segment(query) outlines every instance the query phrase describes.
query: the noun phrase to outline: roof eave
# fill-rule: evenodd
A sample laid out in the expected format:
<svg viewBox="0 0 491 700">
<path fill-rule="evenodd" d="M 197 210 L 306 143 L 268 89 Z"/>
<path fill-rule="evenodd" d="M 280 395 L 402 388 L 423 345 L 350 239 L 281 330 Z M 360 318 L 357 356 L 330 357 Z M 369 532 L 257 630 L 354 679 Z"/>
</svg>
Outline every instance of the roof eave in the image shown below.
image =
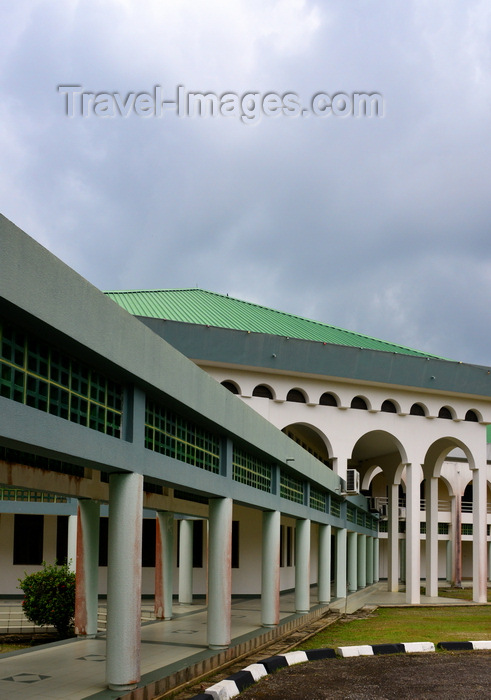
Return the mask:
<svg viewBox="0 0 491 700">
<path fill-rule="evenodd" d="M 196 324 L 139 317 L 143 323 L 188 357 L 204 362 L 253 367 L 276 372 L 288 372 L 338 378 L 347 380 L 413 388 L 427 391 L 464 394 L 487 398 L 491 397 L 491 368 L 435 358 L 414 356 L 401 353 L 359 348 L 244 331 L 240 331 Z"/>
</svg>

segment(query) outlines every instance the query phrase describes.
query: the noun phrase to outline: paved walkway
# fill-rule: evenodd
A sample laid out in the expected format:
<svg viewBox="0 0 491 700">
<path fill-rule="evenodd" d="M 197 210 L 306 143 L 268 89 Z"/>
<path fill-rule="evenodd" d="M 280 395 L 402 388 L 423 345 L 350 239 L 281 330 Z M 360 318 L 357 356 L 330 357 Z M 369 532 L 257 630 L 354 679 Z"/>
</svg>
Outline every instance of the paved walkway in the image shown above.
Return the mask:
<svg viewBox="0 0 491 700">
<path fill-rule="evenodd" d="M 74 639 L 6 654 L 0 656 L 0 700 L 6 700 L 115 700 L 123 693 L 107 690 L 105 678 L 105 636 L 101 635 L 94 639 L 86 640 Z M 141 664 L 142 685 L 170 675 L 178 670 L 213 656 L 216 652 L 209 650 L 206 645 L 206 609 L 201 602 L 188 606 L 174 605 L 174 618 L 169 621 L 153 621 L 142 624 Z M 232 610 L 232 631 L 233 645 L 265 633 L 260 624 L 260 599 L 233 599 Z M 330 608 L 350 613 L 365 605 L 399 605 L 405 602 L 403 593 L 388 593 L 385 589 L 386 583 L 380 583 L 348 596 L 347 605 L 344 599 L 331 603 Z M 281 596 L 280 606 L 282 623 L 295 617 L 294 594 L 290 593 Z M 443 598 L 429 598 L 422 596 L 422 604 L 461 605 L 462 601 Z M 312 607 L 316 604 L 316 591 L 312 588 Z M 143 600 L 143 609 L 152 608 L 151 602 Z"/>
</svg>

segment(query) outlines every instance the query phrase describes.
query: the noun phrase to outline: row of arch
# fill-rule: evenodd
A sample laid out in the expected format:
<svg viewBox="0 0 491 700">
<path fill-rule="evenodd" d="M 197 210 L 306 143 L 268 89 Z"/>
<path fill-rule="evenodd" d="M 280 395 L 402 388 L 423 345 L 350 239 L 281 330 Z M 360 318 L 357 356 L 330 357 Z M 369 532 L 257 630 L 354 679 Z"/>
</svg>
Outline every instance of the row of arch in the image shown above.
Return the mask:
<svg viewBox="0 0 491 700">
<path fill-rule="evenodd" d="M 305 394 L 301 389 L 293 388 L 288 391 L 286 398 L 286 402 L 302 403 L 307 404 L 307 399 Z M 273 392 L 270 387 L 264 384 L 259 384 L 254 389 L 252 393 L 252 397 L 257 397 L 266 398 L 272 400 L 275 398 Z M 340 400 L 332 393 L 326 392 L 321 395 L 319 401 L 319 405 L 336 407 L 340 407 Z M 351 400 L 350 408 L 361 410 L 371 410 L 371 407 L 367 399 L 361 396 L 356 396 Z M 387 399 L 381 404 L 380 411 L 384 412 L 397 414 L 401 412 L 400 406 L 393 400 Z M 429 414 L 428 408 L 422 403 L 414 403 L 410 409 L 410 415 L 427 417 Z M 456 417 L 456 411 L 450 406 L 443 406 L 439 409 L 438 418 L 454 420 Z M 470 409 L 466 412 L 464 420 L 472 422 L 478 422 L 482 419 L 476 410 Z M 234 394 L 240 394 L 240 390 L 236 383 L 230 380 L 226 380 L 221 382 L 224 387 Z"/>
</svg>

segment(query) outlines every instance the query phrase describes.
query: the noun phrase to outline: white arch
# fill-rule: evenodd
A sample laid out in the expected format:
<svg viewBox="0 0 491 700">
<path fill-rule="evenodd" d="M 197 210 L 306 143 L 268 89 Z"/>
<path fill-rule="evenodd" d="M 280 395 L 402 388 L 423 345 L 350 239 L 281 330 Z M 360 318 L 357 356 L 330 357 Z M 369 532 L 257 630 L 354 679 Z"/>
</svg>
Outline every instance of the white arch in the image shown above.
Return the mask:
<svg viewBox="0 0 491 700">
<path fill-rule="evenodd" d="M 328 458 L 331 459 L 333 456 L 333 450 L 332 445 L 330 441 L 324 432 L 319 428 L 311 423 L 298 421 L 293 421 L 295 422 L 288 423 L 281 428 L 282 431 L 284 431 L 290 427 L 298 426 L 307 428 L 311 430 L 321 439 L 325 446 L 328 454 Z"/>
</svg>

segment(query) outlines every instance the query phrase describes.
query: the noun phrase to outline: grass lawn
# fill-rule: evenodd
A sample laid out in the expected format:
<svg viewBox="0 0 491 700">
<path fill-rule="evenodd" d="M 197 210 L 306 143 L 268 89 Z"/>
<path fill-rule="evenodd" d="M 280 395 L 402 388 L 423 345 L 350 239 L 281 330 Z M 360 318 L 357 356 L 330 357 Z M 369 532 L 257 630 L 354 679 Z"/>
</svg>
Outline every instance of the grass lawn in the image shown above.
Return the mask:
<svg viewBox="0 0 491 700">
<path fill-rule="evenodd" d="M 470 588 L 454 589 L 456 588 L 438 588 L 438 597 L 446 597 L 471 601 L 472 599 L 472 589 Z M 491 603 L 491 588 L 487 588 L 487 601 Z"/>
<path fill-rule="evenodd" d="M 338 621 L 302 644 L 298 648 L 305 649 L 370 644 L 427 641 L 435 643 L 446 641 L 472 641 L 491 640 L 491 606 L 473 606 L 469 607 L 393 608 L 379 608 L 367 618 L 358 620 Z"/>
<path fill-rule="evenodd" d="M 13 651 L 17 651 L 21 649 L 26 648 L 32 646 L 29 644 L 0 644 L 0 654 L 5 653 L 7 653 Z"/>
</svg>

